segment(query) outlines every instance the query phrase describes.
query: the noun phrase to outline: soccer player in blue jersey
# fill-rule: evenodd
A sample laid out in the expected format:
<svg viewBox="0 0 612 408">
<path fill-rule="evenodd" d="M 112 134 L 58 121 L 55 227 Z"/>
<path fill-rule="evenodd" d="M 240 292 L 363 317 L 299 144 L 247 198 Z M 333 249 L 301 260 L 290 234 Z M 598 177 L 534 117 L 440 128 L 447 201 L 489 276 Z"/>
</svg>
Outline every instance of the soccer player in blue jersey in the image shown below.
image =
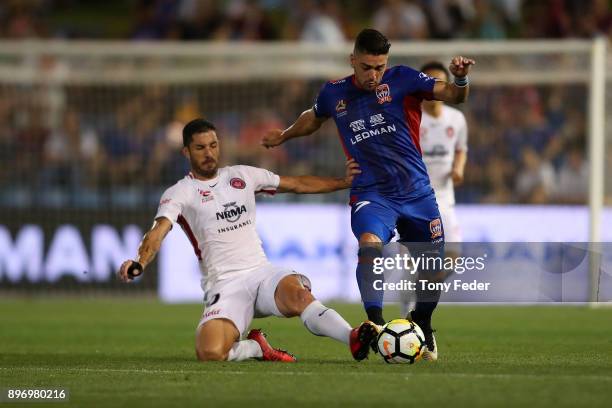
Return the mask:
<svg viewBox="0 0 612 408">
<path fill-rule="evenodd" d="M 444 233 L 439 211 L 422 156 L 419 139 L 422 100 L 438 100 L 450 103 L 460 103 L 466 100 L 469 90 L 467 73 L 474 60 L 458 56 L 453 58 L 448 68 L 455 78 L 453 82 L 440 81 L 409 67 L 400 65 L 387 68 L 390 43 L 382 33 L 372 29 L 364 29 L 358 34 L 350 61 L 355 73 L 342 79 L 326 83 L 322 88 L 313 107 L 303 112 L 291 126 L 284 130 L 273 130 L 264 135 L 262 145 L 271 148 L 293 138 L 312 134 L 330 117 L 334 118 L 346 155 L 359 163 L 362 173 L 353 180 L 350 202 L 352 230 L 359 242 L 359 256 L 356 274 L 362 299 L 369 320 L 379 325 L 385 324 L 382 312 L 384 292 L 375 290 L 373 281 L 381 278 L 373 273 L 373 260 L 382 256 L 382 246 L 390 241 L 396 228 L 403 243 L 426 243 L 426 247 L 420 246 L 417 254 L 411 249 L 412 256 L 426 255 L 439 256 L 443 253 Z M 431 318 L 440 296 L 440 291 L 422 290 L 417 284 L 417 305 L 407 318 L 419 325 L 424 332 L 427 350 L 423 357 L 429 360 L 437 360 L 437 348 L 431 325 Z"/>
</svg>

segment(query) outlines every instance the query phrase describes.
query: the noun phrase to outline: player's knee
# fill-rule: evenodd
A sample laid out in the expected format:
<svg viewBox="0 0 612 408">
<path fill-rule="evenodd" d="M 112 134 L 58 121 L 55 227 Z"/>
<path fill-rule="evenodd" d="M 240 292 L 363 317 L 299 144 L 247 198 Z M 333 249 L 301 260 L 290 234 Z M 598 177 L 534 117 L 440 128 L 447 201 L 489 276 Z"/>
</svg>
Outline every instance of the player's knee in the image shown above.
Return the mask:
<svg viewBox="0 0 612 408">
<path fill-rule="evenodd" d="M 359 236 L 359 245 L 361 246 L 366 245 L 382 245 L 382 240 L 376 234 L 370 233 L 364 233 Z"/>
<path fill-rule="evenodd" d="M 315 300 L 311 292 L 306 288 L 300 287 L 293 290 L 289 296 L 285 305 L 285 315 L 290 316 L 297 316 L 301 315 L 305 308 L 311 303 Z"/>
<path fill-rule="evenodd" d="M 224 350 L 221 345 L 217 346 L 213 345 L 207 345 L 203 346 L 196 346 L 196 355 L 199 361 L 223 361 L 227 360 L 229 350 Z"/>
<path fill-rule="evenodd" d="M 371 244 L 366 244 L 360 245 L 358 253 L 358 264 L 367 264 L 369 265 L 374 263 L 374 259 L 382 257 L 383 253 L 382 244 L 369 243 Z"/>
</svg>

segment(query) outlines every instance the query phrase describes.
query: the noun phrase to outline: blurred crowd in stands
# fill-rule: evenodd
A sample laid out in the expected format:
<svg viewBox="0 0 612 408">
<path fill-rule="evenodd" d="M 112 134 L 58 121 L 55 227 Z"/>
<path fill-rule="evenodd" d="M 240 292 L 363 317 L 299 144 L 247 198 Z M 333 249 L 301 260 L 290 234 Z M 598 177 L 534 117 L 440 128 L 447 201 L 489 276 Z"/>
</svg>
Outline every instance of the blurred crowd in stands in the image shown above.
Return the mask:
<svg viewBox="0 0 612 408">
<path fill-rule="evenodd" d="M 349 0 L 129 0 L 83 1 L 73 0 L 6 0 L 0 3 L 0 36 L 7 38 L 118 38 L 140 40 L 165 40 L 264 41 L 281 40 L 329 43 L 352 39 L 363 26 L 372 26 L 384 32 L 393 40 L 474 38 L 479 39 L 539 38 L 587 38 L 598 34 L 611 35 L 612 14 L 609 0 Z"/>
<path fill-rule="evenodd" d="M 1 85 L 0 97 L 0 206 L 102 207 L 111 206 L 134 207 L 157 202 L 160 192 L 187 172 L 187 164 L 180 154 L 182 125 L 188 120 L 204 115 L 218 125 L 225 162 L 263 166 L 284 174 L 342 175 L 344 158 L 333 123 L 325 126 L 316 136 L 297 140 L 267 152 L 258 144 L 265 130 L 285 127 L 312 103 L 322 81 L 302 80 L 283 80 L 254 85 L 247 82 L 231 86 L 234 97 L 220 104 L 217 96 L 227 91 L 222 85 L 133 87 L 126 89 L 68 86 L 58 96 L 54 91 L 35 86 Z M 598 34 L 611 35 L 612 19 L 610 2 L 602 0 L 442 0 L 330 1 L 230 0 L 226 1 L 158 0 L 123 2 L 125 14 L 113 16 L 112 2 L 89 2 L 99 7 L 102 21 L 112 14 L 118 28 L 83 24 L 72 17 L 80 7 L 77 1 L 26 0 L 0 2 L 0 35 L 5 39 L 46 38 L 120 38 L 137 40 L 306 41 L 331 44 L 351 40 L 363 26 L 375 26 L 394 40 L 550 38 L 588 38 Z M 469 123 L 469 158 L 464 186 L 456 190 L 459 203 L 585 204 L 588 185 L 588 168 L 585 154 L 587 125 L 586 108 L 587 88 L 579 85 L 547 86 L 474 86 L 468 103 L 461 107 Z M 346 192 L 314 199 L 339 201 L 346 200 Z M 53 112 L 52 98 L 63 98 L 61 112 Z M 262 104 L 262 100 L 274 100 L 274 105 Z"/>
</svg>

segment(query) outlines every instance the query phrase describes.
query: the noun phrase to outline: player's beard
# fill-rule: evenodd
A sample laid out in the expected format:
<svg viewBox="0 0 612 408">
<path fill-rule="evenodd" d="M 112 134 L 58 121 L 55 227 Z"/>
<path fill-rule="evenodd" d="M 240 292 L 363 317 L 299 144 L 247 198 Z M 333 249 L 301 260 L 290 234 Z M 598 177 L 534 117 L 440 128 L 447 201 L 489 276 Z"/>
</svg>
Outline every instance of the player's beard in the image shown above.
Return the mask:
<svg viewBox="0 0 612 408">
<path fill-rule="evenodd" d="M 215 159 L 210 159 L 203 163 L 193 162 L 191 163 L 193 171 L 199 176 L 208 179 L 213 178 L 216 176 L 218 168 L 218 163 Z"/>
<path fill-rule="evenodd" d="M 361 88 L 362 88 L 367 91 L 371 92 L 375 91 L 377 87 L 379 84 L 379 82 L 366 80 L 361 84 Z"/>
<path fill-rule="evenodd" d="M 372 92 L 375 90 L 378 85 L 379 84 L 374 81 L 370 82 L 371 81 L 367 81 L 364 85 L 364 88 L 369 91 Z"/>
</svg>

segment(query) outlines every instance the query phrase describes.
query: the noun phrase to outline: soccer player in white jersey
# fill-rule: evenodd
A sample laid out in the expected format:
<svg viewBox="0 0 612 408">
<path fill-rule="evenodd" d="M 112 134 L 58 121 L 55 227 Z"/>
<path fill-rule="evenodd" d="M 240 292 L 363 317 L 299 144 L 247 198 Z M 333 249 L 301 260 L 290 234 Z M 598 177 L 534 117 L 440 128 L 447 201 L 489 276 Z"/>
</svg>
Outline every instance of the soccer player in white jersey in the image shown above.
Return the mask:
<svg viewBox="0 0 612 408">
<path fill-rule="evenodd" d="M 423 154 L 423 158 L 431 184 L 434 190 L 440 213 L 445 236 L 445 255 L 449 257 L 457 257 L 460 253 L 459 246 L 462 239 L 460 227 L 456 216 L 454 186 L 459 185 L 463 182 L 468 149 L 467 144 L 468 132 L 466 119 L 462 112 L 437 100 L 425 100 L 421 103 L 422 113 L 420 128 L 421 146 Z M 437 61 L 432 61 L 422 66 L 420 71 L 437 80 L 448 81 L 449 73 L 445 65 Z M 401 312 L 405 313 L 414 308 L 414 293 L 406 291 L 401 301 Z"/>
<path fill-rule="evenodd" d="M 455 202 L 454 186 L 459 185 L 463 182 L 468 149 L 467 144 L 468 132 L 466 119 L 462 112 L 439 101 L 433 100 L 424 100 L 422 104 L 422 115 L 420 128 L 422 152 L 425 163 L 440 211 L 444 229 L 446 242 L 461 242 L 462 239 L 454 208 Z M 433 61 L 422 66 L 420 71 L 439 80 L 448 81 L 449 75 L 446 67 L 441 62 Z M 447 245 L 446 252 L 451 249 Z"/>
<path fill-rule="evenodd" d="M 366 357 L 376 330 L 372 323 L 366 322 L 353 329 L 335 310 L 328 308 L 312 296 L 308 278 L 290 269 L 275 266 L 267 260 L 255 227 L 255 194 L 282 192 L 307 193 L 326 193 L 350 187 L 353 176 L 360 172 L 356 163 L 347 161 L 347 173 L 345 178 L 330 178 L 310 176 L 289 177 L 277 175 L 265 169 L 239 165 L 218 168 L 219 142 L 214 124 L 202 119 L 194 119 L 183 128 L 183 153 L 190 162 L 191 170 L 187 176 L 165 191 L 162 197 L 153 226 L 145 235 L 139 247 L 137 259 L 124 261 L 118 273 L 119 278 L 125 282 L 142 273 L 158 251 L 164 238 L 175 222 L 181 226 L 192 244 L 201 268 L 205 308 L 196 333 L 196 354 L 199 360 L 239 361 L 251 358 L 273 361 L 293 362 L 296 358 L 285 351 L 271 347 L 260 329 L 251 330 L 245 339 L 241 340 L 255 316 L 300 317 L 309 331 L 318 336 L 326 336 L 347 344 L 354 358 L 359 361 Z"/>
</svg>

